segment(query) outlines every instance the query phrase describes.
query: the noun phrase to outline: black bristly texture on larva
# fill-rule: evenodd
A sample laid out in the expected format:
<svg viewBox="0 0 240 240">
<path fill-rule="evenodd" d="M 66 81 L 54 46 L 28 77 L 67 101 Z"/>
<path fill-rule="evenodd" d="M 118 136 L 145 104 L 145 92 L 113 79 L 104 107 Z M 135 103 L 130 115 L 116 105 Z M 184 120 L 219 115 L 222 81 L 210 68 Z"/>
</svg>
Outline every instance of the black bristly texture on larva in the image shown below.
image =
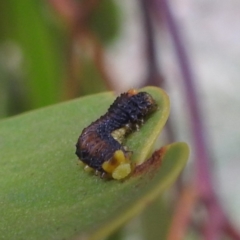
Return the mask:
<svg viewBox="0 0 240 240">
<path fill-rule="evenodd" d="M 84 129 L 81 134 L 76 145 L 76 154 L 80 160 L 92 168 L 101 172 L 105 172 L 102 168 L 102 164 L 106 161 L 110 160 L 114 154 L 118 150 L 122 150 L 125 156 L 127 156 L 128 151 L 126 151 L 122 145 L 118 141 L 113 138 L 111 134 L 112 132 L 121 128 L 127 127 L 132 130 L 139 124 L 141 123 L 143 119 L 156 109 L 156 104 L 153 98 L 149 94 L 145 92 L 133 93 L 130 89 L 129 91 L 120 95 L 109 108 L 106 114 L 102 116 L 97 120 Z"/>
</svg>

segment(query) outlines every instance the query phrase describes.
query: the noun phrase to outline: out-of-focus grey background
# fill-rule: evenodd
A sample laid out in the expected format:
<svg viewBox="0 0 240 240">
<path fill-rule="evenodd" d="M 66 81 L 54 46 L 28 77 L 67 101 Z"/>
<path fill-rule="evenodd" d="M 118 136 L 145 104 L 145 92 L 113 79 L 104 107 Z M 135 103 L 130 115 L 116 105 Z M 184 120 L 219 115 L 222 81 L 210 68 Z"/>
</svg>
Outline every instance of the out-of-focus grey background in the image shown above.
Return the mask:
<svg viewBox="0 0 240 240">
<path fill-rule="evenodd" d="M 208 140 L 211 147 L 210 151 L 213 153 L 213 175 L 217 192 L 224 207 L 236 224 L 240 227 L 240 124 L 240 23 L 240 2 L 236 0 L 211 1 L 203 0 L 180 0 L 182 1 L 171 0 L 171 5 L 180 28 L 182 36 L 185 42 L 195 77 L 197 88 L 206 126 L 208 130 L 209 136 Z M 134 86 L 139 83 L 139 79 L 143 79 L 145 72 L 145 67 L 142 36 L 141 18 L 138 7 L 137 1 L 122 0 L 117 2 L 124 10 L 122 37 L 110 48 L 109 57 L 109 64 L 116 77 L 118 78 L 119 88 L 125 89 Z M 181 96 L 183 90 L 181 86 L 181 78 L 178 67 L 172 47 L 171 40 L 167 32 L 163 33 L 159 32 L 159 56 L 162 69 L 165 75 L 165 79 L 171 88 L 170 94 L 172 107 L 173 117 L 181 124 L 178 128 L 179 134 L 179 140 L 185 140 L 185 136 L 190 140 L 187 130 L 186 121 L 181 113 L 186 110 L 186 105 L 182 99 Z"/>
</svg>

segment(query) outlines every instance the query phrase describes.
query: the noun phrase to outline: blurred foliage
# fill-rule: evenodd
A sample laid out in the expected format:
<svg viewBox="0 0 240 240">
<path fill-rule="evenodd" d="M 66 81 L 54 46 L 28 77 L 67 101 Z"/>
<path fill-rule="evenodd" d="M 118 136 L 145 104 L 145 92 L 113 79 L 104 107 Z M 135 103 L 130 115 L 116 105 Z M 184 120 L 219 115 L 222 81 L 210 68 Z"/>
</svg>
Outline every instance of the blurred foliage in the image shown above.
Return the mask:
<svg viewBox="0 0 240 240">
<path fill-rule="evenodd" d="M 37 1 L 31 1 L 29 0 L 22 2 L 11 0 L 0 4 L 2 5 L 0 9 L 4 24 L 7 23 L 7 27 L 3 27 L 3 37 L 2 41 L 8 42 L 10 41 L 17 45 L 20 49 L 20 53 L 22 56 L 22 60 L 21 67 L 23 67 L 22 72 L 24 76 L 21 83 L 26 87 L 26 97 L 27 108 L 33 109 L 55 103 L 60 101 L 61 87 L 62 61 L 63 58 L 59 56 L 59 49 L 57 48 L 58 44 L 56 44 L 58 40 L 46 20 L 46 16 L 44 14 L 44 5 Z M 11 97 L 17 102 L 20 99 L 14 98 L 17 96 L 12 95 Z"/>
<path fill-rule="evenodd" d="M 79 75 L 81 79 L 80 86 L 80 92 L 79 92 L 81 96 L 86 95 L 90 93 L 97 93 L 101 91 L 105 91 L 106 90 L 106 86 L 104 82 L 102 81 L 102 77 L 93 62 L 89 59 L 90 60 L 85 60 L 82 64 L 82 71 L 80 71 Z"/>
<path fill-rule="evenodd" d="M 105 45 L 111 43 L 118 35 L 120 23 L 120 14 L 119 10 L 113 0 L 102 0 L 99 5 L 99 6 L 93 13 L 90 17 L 89 25 L 90 27 L 97 36 Z"/>
<path fill-rule="evenodd" d="M 20 112 L 45 106 L 64 100 L 82 95 L 103 91 L 107 88 L 92 58 L 81 58 L 78 48 L 87 48 L 82 43 L 72 39 L 74 37 L 62 18 L 60 22 L 58 14 L 48 1 L 35 1 L 27 0 L 23 2 L 19 1 L 10 0 L 0 2 L 0 29 L 1 33 L 0 38 L 0 87 L 1 99 L 0 117 L 16 114 Z M 118 34 L 120 23 L 120 13 L 116 4 L 111 0 L 103 0 L 93 10 L 88 19 L 86 24 L 99 41 L 106 45 L 112 42 Z M 78 59 L 77 71 L 72 69 L 73 67 L 69 59 L 72 58 L 71 54 Z M 68 88 L 74 88 L 75 94 L 67 94 L 72 90 Z M 72 85 L 72 79 L 78 83 Z M 74 50 L 69 53 L 69 48 Z M 72 45 L 77 43 L 78 47 Z"/>
</svg>

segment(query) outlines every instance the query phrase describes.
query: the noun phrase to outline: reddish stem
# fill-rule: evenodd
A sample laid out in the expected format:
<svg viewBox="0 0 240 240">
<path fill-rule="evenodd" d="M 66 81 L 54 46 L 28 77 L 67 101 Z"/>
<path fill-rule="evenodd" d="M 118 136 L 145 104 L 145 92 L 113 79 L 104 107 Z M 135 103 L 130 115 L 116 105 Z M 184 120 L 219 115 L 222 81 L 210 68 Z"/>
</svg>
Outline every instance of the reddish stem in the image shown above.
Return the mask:
<svg viewBox="0 0 240 240">
<path fill-rule="evenodd" d="M 185 90 L 185 94 L 187 103 L 191 118 L 192 129 L 194 144 L 194 150 L 197 175 L 196 184 L 200 191 L 207 197 L 212 191 L 212 184 L 210 170 L 210 160 L 207 141 L 206 139 L 207 137 L 204 125 L 201 116 L 201 111 L 197 93 L 194 79 L 193 74 L 191 70 L 190 63 L 182 40 L 180 36 L 179 29 L 168 5 L 168 1 L 164 0 L 157 0 L 154 1 L 157 11 L 162 13 L 167 25 L 169 31 L 172 37 L 173 43 L 180 68 L 183 78 Z"/>
<path fill-rule="evenodd" d="M 140 0 L 140 5 L 142 10 L 143 16 L 143 22 L 145 42 L 147 59 L 147 70 L 148 72 L 147 81 L 146 81 L 148 85 L 159 86 L 159 84 L 162 85 L 163 80 L 161 76 L 158 64 L 157 57 L 156 49 L 154 39 L 154 31 L 149 9 L 150 2 L 147 0 Z"/>
</svg>

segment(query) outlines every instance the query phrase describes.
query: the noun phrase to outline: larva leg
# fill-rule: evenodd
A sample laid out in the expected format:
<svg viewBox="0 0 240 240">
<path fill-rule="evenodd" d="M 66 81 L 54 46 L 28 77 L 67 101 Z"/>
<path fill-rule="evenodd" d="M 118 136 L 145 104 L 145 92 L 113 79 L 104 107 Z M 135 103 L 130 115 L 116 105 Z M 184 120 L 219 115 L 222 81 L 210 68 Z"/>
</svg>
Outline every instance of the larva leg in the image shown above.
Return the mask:
<svg viewBox="0 0 240 240">
<path fill-rule="evenodd" d="M 139 124 L 135 124 L 136 131 L 139 131 L 140 129 L 140 125 Z"/>
<path fill-rule="evenodd" d="M 85 165 L 84 170 L 87 172 L 92 172 L 93 170 L 93 168 L 92 168 L 87 165 Z"/>
</svg>

